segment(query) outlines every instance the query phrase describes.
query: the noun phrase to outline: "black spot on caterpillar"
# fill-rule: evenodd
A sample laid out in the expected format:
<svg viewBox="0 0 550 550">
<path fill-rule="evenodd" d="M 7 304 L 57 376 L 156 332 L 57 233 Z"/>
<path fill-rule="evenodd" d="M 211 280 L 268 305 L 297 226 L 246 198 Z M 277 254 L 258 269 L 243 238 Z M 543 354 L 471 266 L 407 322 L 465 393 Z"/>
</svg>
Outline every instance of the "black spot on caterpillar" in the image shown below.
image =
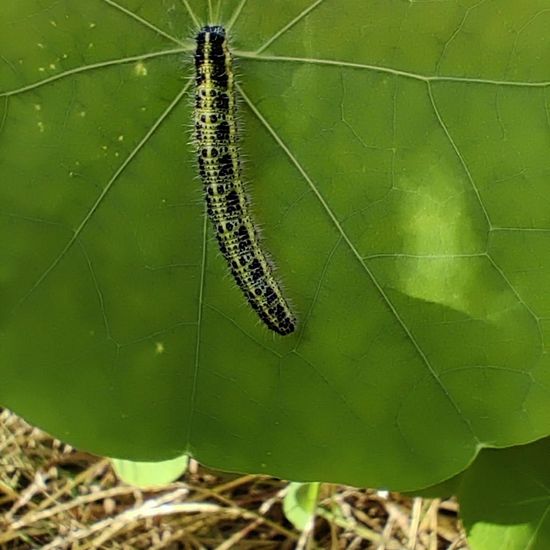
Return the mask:
<svg viewBox="0 0 550 550">
<path fill-rule="evenodd" d="M 215 230 L 219 248 L 226 260 L 234 279 L 243 292 L 249 304 L 268 327 L 282 336 L 294 332 L 296 322 L 259 241 L 258 232 L 253 223 L 242 179 L 239 155 L 234 78 L 231 54 L 229 50 L 224 28 L 220 26 L 204 26 L 196 37 L 195 69 L 195 101 L 194 122 L 199 174 L 204 186 L 207 213 Z"/>
</svg>

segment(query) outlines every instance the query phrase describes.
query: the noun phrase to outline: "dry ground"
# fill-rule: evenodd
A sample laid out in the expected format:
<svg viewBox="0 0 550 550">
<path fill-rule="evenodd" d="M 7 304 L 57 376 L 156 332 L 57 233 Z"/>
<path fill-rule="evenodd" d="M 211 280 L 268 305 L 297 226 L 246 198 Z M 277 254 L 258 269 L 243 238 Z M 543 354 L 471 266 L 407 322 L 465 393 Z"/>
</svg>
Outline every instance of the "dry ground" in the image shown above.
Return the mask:
<svg viewBox="0 0 550 550">
<path fill-rule="evenodd" d="M 208 470 L 192 461 L 186 475 L 170 485 L 145 491 L 134 488 L 118 481 L 107 459 L 80 452 L 51 438 L 8 411 L 0 411 L 0 549 L 169 549 L 313 549 L 434 550 L 438 549 L 465 550 L 467 546 L 457 516 L 457 504 L 452 500 L 429 500 L 329 484 L 323 485 L 318 514 L 311 534 L 299 533 L 283 516 L 282 503 L 287 483 L 279 479 L 255 475 L 236 475 Z"/>
</svg>

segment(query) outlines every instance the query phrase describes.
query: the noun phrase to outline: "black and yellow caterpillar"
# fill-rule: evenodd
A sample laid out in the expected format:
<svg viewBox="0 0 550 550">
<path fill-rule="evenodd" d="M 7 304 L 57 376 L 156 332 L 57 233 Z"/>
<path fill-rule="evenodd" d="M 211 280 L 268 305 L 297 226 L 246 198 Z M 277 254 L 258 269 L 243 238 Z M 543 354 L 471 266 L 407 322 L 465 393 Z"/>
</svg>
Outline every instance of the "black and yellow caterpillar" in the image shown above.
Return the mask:
<svg viewBox="0 0 550 550">
<path fill-rule="evenodd" d="M 195 60 L 196 75 L 194 120 L 199 174 L 204 186 L 207 213 L 213 225 L 220 250 L 227 261 L 234 279 L 245 295 L 247 300 L 267 327 L 282 335 L 291 334 L 295 329 L 296 321 L 273 273 L 272 267 L 260 245 L 258 233 L 253 223 L 243 183 L 239 155 L 234 74 L 225 29 L 221 26 L 205 26 L 197 33 Z"/>
</svg>

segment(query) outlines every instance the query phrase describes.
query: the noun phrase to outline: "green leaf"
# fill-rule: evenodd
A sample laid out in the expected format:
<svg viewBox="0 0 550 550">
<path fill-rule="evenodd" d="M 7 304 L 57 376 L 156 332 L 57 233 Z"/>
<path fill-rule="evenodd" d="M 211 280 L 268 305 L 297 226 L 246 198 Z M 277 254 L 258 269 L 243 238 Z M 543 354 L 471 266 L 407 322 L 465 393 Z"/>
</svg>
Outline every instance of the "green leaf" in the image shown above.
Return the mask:
<svg viewBox="0 0 550 550">
<path fill-rule="evenodd" d="M 460 486 L 464 472 L 461 473 L 441 482 L 422 489 L 410 492 L 401 493 L 411 497 L 419 497 L 431 499 L 440 498 L 448 498 L 451 496 L 455 495 L 459 492 Z"/>
<path fill-rule="evenodd" d="M 461 513 L 472 550 L 547 550 L 550 546 L 550 470 L 547 459 L 550 455 L 550 438 L 532 444 L 503 450 L 488 450 L 481 453 L 474 463 L 464 474 L 460 493 Z"/>
<path fill-rule="evenodd" d="M 283 508 L 285 516 L 294 526 L 297 530 L 304 531 L 313 519 L 315 515 L 320 485 L 319 483 L 308 483 L 290 482 L 283 500 Z"/>
<path fill-rule="evenodd" d="M 186 471 L 189 459 L 187 455 L 183 455 L 170 460 L 157 462 L 139 462 L 113 458 L 110 460 L 118 477 L 125 483 L 139 487 L 147 487 L 157 485 L 165 485 L 176 480 Z"/>
<path fill-rule="evenodd" d="M 189 453 L 208 465 L 229 470 L 268 473 L 291 479 L 340 481 L 361 485 L 417 490 L 463 471 L 482 447 L 522 444 L 550 433 L 550 364 L 547 352 L 550 321 L 549 97 L 550 20 L 546 0 L 407 2 L 400 0 L 326 0 L 145 2 L 132 0 L 2 0 L 0 24 L 0 402 L 64 440 L 99 454 L 137 460 L 162 460 Z M 257 223 L 300 321 L 295 335 L 279 338 L 260 325 L 229 276 L 205 219 L 190 138 L 192 54 L 195 28 L 206 21 L 234 22 L 230 38 L 244 95 L 239 105 L 245 173 Z"/>
</svg>

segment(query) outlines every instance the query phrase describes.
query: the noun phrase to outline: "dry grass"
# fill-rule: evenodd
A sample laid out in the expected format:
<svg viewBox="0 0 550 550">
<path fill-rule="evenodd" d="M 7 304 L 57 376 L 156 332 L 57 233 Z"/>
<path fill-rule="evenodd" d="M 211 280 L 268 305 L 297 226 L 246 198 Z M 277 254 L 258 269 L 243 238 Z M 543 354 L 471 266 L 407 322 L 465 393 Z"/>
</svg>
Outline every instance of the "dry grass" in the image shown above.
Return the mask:
<svg viewBox="0 0 550 550">
<path fill-rule="evenodd" d="M 7 410 L 0 413 L 0 549 L 13 549 L 177 549 L 354 549 L 465 550 L 467 546 L 457 520 L 457 504 L 452 500 L 427 500 L 327 484 L 323 486 L 318 515 L 310 533 L 300 533 L 286 520 L 282 512 L 282 503 L 287 483 L 278 479 L 255 475 L 232 475 L 206 470 L 193 461 L 183 479 L 166 486 L 142 491 L 117 481 L 108 460 L 74 450 L 29 425 Z"/>
</svg>

